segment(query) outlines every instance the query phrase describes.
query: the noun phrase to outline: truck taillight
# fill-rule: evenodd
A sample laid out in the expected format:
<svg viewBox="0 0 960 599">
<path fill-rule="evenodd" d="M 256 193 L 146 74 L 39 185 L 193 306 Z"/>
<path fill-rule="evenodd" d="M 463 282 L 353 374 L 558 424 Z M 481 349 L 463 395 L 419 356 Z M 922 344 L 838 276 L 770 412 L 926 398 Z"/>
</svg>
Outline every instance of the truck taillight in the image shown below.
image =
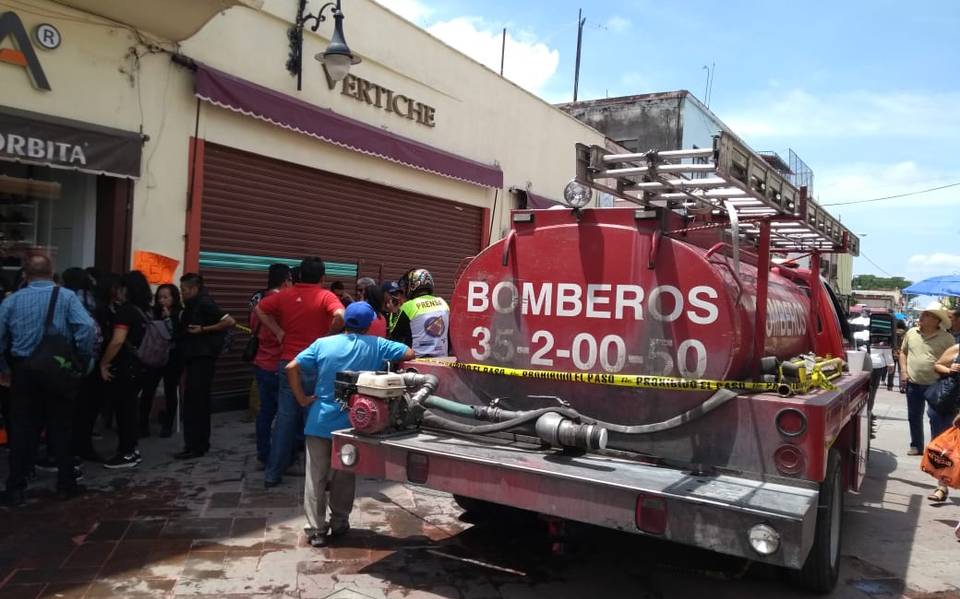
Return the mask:
<svg viewBox="0 0 960 599">
<path fill-rule="evenodd" d="M 409 482 L 420 484 L 426 484 L 429 474 L 429 459 L 427 455 L 411 452 L 407 454 L 407 478 Z"/>
<path fill-rule="evenodd" d="M 775 421 L 777 429 L 782 435 L 789 437 L 797 437 L 801 435 L 806 431 L 807 425 L 807 419 L 804 413 L 794 408 L 784 408 L 778 412 Z"/>
<path fill-rule="evenodd" d="M 804 457 L 802 452 L 798 447 L 791 445 L 783 445 L 775 451 L 774 456 L 775 465 L 780 473 L 793 476 L 801 473 L 804 468 Z"/>
<path fill-rule="evenodd" d="M 662 535 L 665 533 L 667 525 L 667 509 L 666 500 L 662 498 L 643 495 L 639 495 L 637 499 L 636 508 L 636 525 L 638 529 L 649 534 Z"/>
</svg>

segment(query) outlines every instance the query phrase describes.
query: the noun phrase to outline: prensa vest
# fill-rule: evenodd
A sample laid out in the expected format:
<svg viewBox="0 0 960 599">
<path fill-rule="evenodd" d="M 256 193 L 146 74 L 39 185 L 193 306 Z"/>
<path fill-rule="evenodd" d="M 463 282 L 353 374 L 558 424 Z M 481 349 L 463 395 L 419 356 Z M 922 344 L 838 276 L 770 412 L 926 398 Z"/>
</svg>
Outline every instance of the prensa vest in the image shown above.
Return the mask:
<svg viewBox="0 0 960 599">
<path fill-rule="evenodd" d="M 401 309 L 407 316 L 410 322 L 412 337 L 412 347 L 417 357 L 438 356 L 448 356 L 448 335 L 450 311 L 448 306 L 444 299 L 428 295 L 424 295 L 409 300 L 404 303 Z"/>
</svg>

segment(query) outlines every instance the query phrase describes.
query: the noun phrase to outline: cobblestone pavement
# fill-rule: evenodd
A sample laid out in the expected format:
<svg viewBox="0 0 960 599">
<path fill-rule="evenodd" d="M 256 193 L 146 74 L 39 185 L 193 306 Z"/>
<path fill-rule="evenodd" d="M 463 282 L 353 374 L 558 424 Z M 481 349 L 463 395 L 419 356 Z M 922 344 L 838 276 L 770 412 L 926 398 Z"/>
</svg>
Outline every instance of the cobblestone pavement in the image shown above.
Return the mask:
<svg viewBox="0 0 960 599">
<path fill-rule="evenodd" d="M 203 459 L 185 463 L 172 460 L 179 440 L 150 438 L 141 443 L 145 461 L 138 469 L 112 472 L 90 464 L 85 466 L 88 495 L 64 503 L 52 498 L 53 475 L 43 475 L 31 488 L 28 506 L 18 509 L 0 508 L 0 598 L 70 597 L 385 598 L 512 599 L 516 598 L 645 597 L 802 597 L 782 583 L 776 570 L 705 552 L 597 528 L 569 526 L 565 554 L 554 553 L 542 521 L 522 514 L 480 524 L 470 522 L 448 495 L 421 488 L 367 480 L 361 481 L 350 533 L 334 547 L 315 550 L 305 543 L 300 505 L 303 478 L 288 476 L 282 486 L 265 491 L 253 455 L 253 426 L 232 413 L 215 416 L 214 450 Z M 848 598 L 960 598 L 960 545 L 951 532 L 960 514 L 958 498 L 936 508 L 924 501 L 932 481 L 917 469 L 918 458 L 907 458 L 904 396 L 882 391 L 878 405 L 880 424 L 866 490 L 861 495 L 848 495 L 841 581 L 833 596 Z M 98 445 L 103 452 L 112 445 L 110 437 Z"/>
</svg>

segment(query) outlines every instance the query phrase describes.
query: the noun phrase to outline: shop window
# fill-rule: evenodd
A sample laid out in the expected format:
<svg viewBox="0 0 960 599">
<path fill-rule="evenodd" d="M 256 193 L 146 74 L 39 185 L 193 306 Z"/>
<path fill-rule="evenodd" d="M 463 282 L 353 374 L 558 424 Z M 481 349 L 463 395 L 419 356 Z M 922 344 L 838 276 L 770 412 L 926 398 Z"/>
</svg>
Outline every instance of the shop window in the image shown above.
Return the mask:
<svg viewBox="0 0 960 599">
<path fill-rule="evenodd" d="M 99 264 L 97 247 L 116 238 L 116 219 L 110 220 L 111 229 L 107 232 L 98 227 L 98 204 L 102 205 L 103 185 L 99 184 L 99 180 L 115 181 L 129 191 L 129 181 L 79 172 L 8 162 L 0 162 L 0 272 L 8 288 L 16 283 L 19 272 L 29 255 L 41 254 L 50 257 L 56 270 L 60 272 L 69 267 L 106 266 L 114 270 L 123 270 L 127 263 Z M 126 218 L 121 223 L 120 243 L 129 245 Z M 112 207 L 113 197 L 105 203 Z M 121 207 L 126 210 L 126 196 Z"/>
</svg>

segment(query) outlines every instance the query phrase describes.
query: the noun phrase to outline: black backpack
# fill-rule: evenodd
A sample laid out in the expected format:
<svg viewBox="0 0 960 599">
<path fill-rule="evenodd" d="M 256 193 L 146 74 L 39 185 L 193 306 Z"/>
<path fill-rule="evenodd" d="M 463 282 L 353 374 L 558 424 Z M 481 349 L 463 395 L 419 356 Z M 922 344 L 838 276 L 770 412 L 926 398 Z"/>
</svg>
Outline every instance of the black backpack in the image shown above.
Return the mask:
<svg viewBox="0 0 960 599">
<path fill-rule="evenodd" d="M 53 319 L 60 288 L 56 285 L 52 290 L 45 321 L 43 336 L 35 349 L 21 364 L 21 369 L 31 374 L 34 381 L 41 382 L 50 392 L 66 394 L 77 389 L 86 370 L 72 340 L 61 334 L 53 327 Z"/>
</svg>

